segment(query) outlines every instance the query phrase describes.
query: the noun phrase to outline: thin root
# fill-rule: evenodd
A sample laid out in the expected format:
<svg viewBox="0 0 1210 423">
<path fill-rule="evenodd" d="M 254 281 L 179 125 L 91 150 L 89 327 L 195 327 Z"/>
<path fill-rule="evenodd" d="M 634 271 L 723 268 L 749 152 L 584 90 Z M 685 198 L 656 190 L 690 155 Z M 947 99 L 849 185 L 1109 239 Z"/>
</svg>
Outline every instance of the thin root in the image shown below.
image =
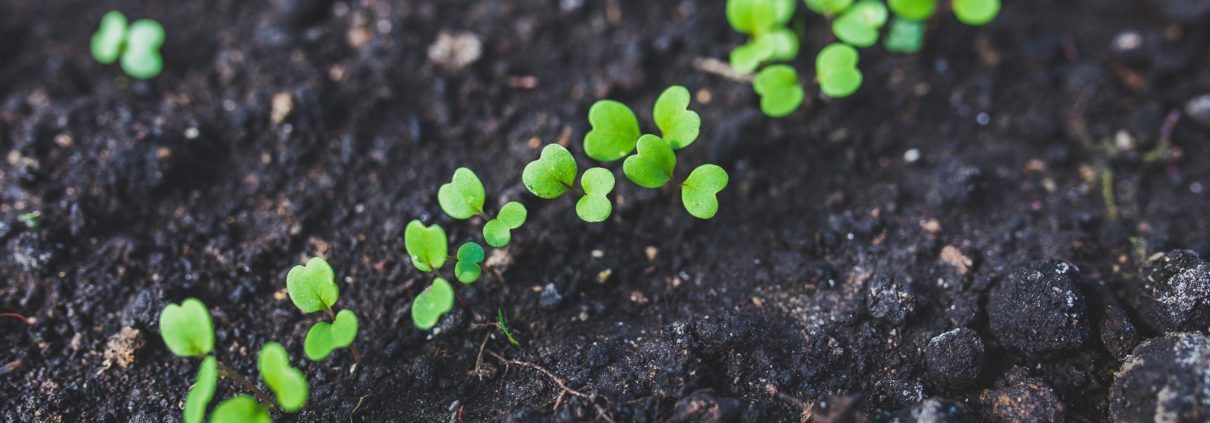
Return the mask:
<svg viewBox="0 0 1210 423">
<path fill-rule="evenodd" d="M 594 405 L 599 416 L 610 423 L 615 423 L 609 411 L 593 401 L 593 396 L 569 387 L 565 381 L 543 367 L 537 364 L 514 359 L 508 359 L 490 350 L 485 351 L 506 366 L 513 365 L 529 368 L 535 370 L 544 375 L 556 384 L 561 390 L 555 402 L 554 408 L 556 411 L 562 403 L 562 400 L 569 394 L 587 400 Z"/>
</svg>

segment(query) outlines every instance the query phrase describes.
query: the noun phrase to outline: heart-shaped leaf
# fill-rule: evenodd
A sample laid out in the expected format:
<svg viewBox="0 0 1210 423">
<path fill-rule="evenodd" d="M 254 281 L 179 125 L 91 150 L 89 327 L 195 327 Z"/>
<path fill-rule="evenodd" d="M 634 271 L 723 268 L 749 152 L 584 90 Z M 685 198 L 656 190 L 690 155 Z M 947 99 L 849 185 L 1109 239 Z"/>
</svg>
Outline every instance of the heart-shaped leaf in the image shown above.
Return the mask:
<svg viewBox="0 0 1210 423">
<path fill-rule="evenodd" d="M 305 265 L 296 265 L 287 273 L 287 292 L 295 306 L 305 313 L 311 313 L 328 309 L 335 305 L 339 297 L 339 289 L 334 280 L 334 271 L 322 257 L 313 257 L 308 260 Z"/>
<path fill-rule="evenodd" d="M 588 119 L 592 129 L 584 136 L 584 144 L 585 154 L 596 160 L 606 162 L 617 160 L 627 156 L 632 152 L 640 135 L 639 125 L 637 118 L 630 108 L 619 102 L 611 100 L 600 100 L 593 104 L 588 113 Z"/>
<path fill-rule="evenodd" d="M 126 37 L 127 27 L 127 18 L 119 11 L 110 11 L 103 16 L 97 31 L 91 38 L 91 53 L 98 62 L 105 64 L 112 64 L 118 59 Z"/>
<path fill-rule="evenodd" d="M 830 97 L 839 98 L 851 95 L 860 87 L 863 79 L 861 72 L 857 69 L 858 53 L 853 47 L 839 43 L 834 43 L 822 49 L 817 57 L 816 64 L 817 75 L 822 92 Z"/>
<path fill-rule="evenodd" d="M 922 47 L 924 32 L 924 23 L 919 21 L 895 18 L 891 22 L 885 41 L 885 46 L 888 51 L 899 53 L 913 54 L 919 52 Z"/>
<path fill-rule="evenodd" d="M 217 365 L 217 359 L 213 356 L 207 356 L 201 363 L 195 382 L 188 392 L 185 403 L 184 412 L 184 423 L 203 423 L 205 418 L 206 410 L 215 393 L 218 374 Z"/>
<path fill-rule="evenodd" d="M 661 187 L 671 179 L 676 161 L 676 157 L 672 149 L 667 142 L 654 135 L 647 134 L 640 137 L 637 146 L 638 153 L 629 157 L 624 161 L 623 170 L 628 179 L 641 187 L 653 189 Z"/>
<path fill-rule="evenodd" d="M 796 72 L 792 66 L 782 64 L 770 66 L 762 70 L 756 77 L 753 82 L 754 91 L 761 96 L 761 110 L 770 117 L 783 117 L 798 109 L 805 97 L 805 92 L 799 82 Z"/>
<path fill-rule="evenodd" d="M 483 207 L 485 200 L 485 190 L 480 180 L 474 172 L 467 168 L 461 167 L 455 171 L 451 182 L 441 185 L 438 192 L 438 201 L 441 208 L 452 218 L 463 220 L 478 214 L 483 214 Z"/>
<path fill-rule="evenodd" d="M 432 284 L 418 295 L 413 301 L 411 312 L 414 325 L 418 328 L 424 330 L 430 329 L 436 325 L 440 318 L 452 308 L 454 301 L 454 292 L 450 284 L 444 278 L 436 278 Z"/>
<path fill-rule="evenodd" d="M 427 227 L 418 220 L 412 220 L 405 229 L 405 248 L 412 260 L 413 265 L 422 272 L 433 272 L 438 270 L 444 265 L 448 255 L 448 248 L 446 235 L 443 229 L 435 224 Z"/>
<path fill-rule="evenodd" d="M 580 198 L 576 205 L 577 215 L 583 220 L 590 223 L 602 222 L 608 218 L 612 211 L 612 204 L 607 196 L 615 186 L 615 178 L 609 170 L 600 167 L 588 169 L 581 177 L 581 182 L 585 195 Z"/>
<path fill-rule="evenodd" d="M 877 41 L 879 34 L 879 29 L 887 22 L 888 14 L 885 4 L 877 0 L 861 0 L 843 13 L 833 22 L 833 32 L 840 40 L 858 47 L 867 47 L 872 45 Z"/>
<path fill-rule="evenodd" d="M 720 167 L 711 163 L 697 167 L 682 184 L 682 201 L 687 211 L 692 215 L 701 219 L 710 219 L 716 214 L 718 206 L 716 195 L 727 186 L 729 179 L 727 173 Z"/>
<path fill-rule="evenodd" d="M 820 14 L 830 16 L 835 15 L 843 11 L 852 4 L 853 0 L 804 0 L 808 8 Z"/>
<path fill-rule="evenodd" d="M 308 387 L 306 379 L 303 373 L 297 369 L 290 366 L 287 352 L 279 343 L 271 342 L 263 346 L 258 357 L 258 369 L 262 379 L 274 393 L 282 410 L 288 412 L 294 412 L 300 409 L 306 402 L 308 395 Z"/>
<path fill-rule="evenodd" d="M 768 44 L 771 51 L 770 60 L 793 60 L 797 55 L 800 46 L 798 37 L 791 29 L 784 28 L 779 28 L 757 37 L 757 42 L 760 43 Z"/>
<path fill-rule="evenodd" d="M 726 14 L 728 21 L 735 30 L 742 33 L 754 35 L 763 33 L 777 26 L 786 24 L 793 15 L 796 0 L 728 0 L 726 4 Z"/>
<path fill-rule="evenodd" d="M 145 79 L 153 77 L 159 74 L 162 68 L 162 59 L 159 50 L 164 40 L 164 29 L 157 21 L 142 19 L 133 23 L 129 28 L 125 50 L 121 58 L 121 67 L 129 75 L 138 79 Z"/>
<path fill-rule="evenodd" d="M 674 85 L 666 89 L 657 99 L 653 108 L 653 118 L 664 139 L 673 150 L 678 150 L 692 144 L 698 137 L 701 123 L 700 114 L 688 109 L 691 97 L 687 88 L 678 85 Z M 642 142 L 640 137 L 639 144 Z M 639 148 L 641 153 L 641 144 Z"/>
<path fill-rule="evenodd" d="M 256 400 L 248 395 L 239 395 L 228 399 L 219 404 L 211 415 L 210 423 L 273 423 L 267 409 Z"/>
<path fill-rule="evenodd" d="M 456 254 L 457 262 L 455 268 L 455 276 L 462 283 L 467 284 L 475 282 L 479 277 L 482 270 L 479 265 L 485 258 L 485 253 L 483 249 L 479 244 L 472 242 L 468 242 L 461 245 Z"/>
<path fill-rule="evenodd" d="M 739 46 L 732 50 L 730 54 L 729 61 L 730 66 L 738 72 L 747 73 L 751 73 L 763 63 L 771 59 L 775 51 L 773 44 L 767 42 L 763 43 L 755 39 L 747 43 Z"/>
<path fill-rule="evenodd" d="M 932 16 L 935 12 L 937 4 L 937 0 L 888 0 L 888 5 L 891 11 L 897 16 L 903 19 L 915 21 L 921 21 L 926 20 Z"/>
<path fill-rule="evenodd" d="M 511 239 L 511 230 L 519 228 L 525 223 L 527 216 L 527 210 L 521 203 L 515 202 L 509 202 L 502 207 L 496 218 L 491 220 L 486 223 L 483 229 L 483 235 L 486 243 L 495 248 L 500 248 L 508 244 Z"/>
<path fill-rule="evenodd" d="M 551 144 L 544 147 L 539 158 L 527 164 L 523 170 L 523 183 L 530 192 L 543 199 L 553 199 L 565 194 L 574 183 L 578 168 L 574 158 L 570 152 L 562 146 L 557 144 Z"/>
<path fill-rule="evenodd" d="M 185 357 L 193 357 L 207 355 L 213 350 L 214 342 L 214 333 L 210 313 L 202 302 L 195 298 L 189 298 L 178 304 L 170 304 L 164 308 L 160 315 L 159 328 L 164 342 L 175 355 Z"/>
<path fill-rule="evenodd" d="M 955 15 L 958 20 L 966 24 L 975 26 L 987 24 L 996 18 L 1001 7 L 1000 0 L 953 0 L 952 7 Z"/>
<path fill-rule="evenodd" d="M 339 312 L 331 323 L 327 322 L 318 322 L 311 327 L 306 336 L 304 344 L 304 351 L 307 358 L 313 361 L 320 361 L 327 357 L 334 349 L 348 347 L 356 338 L 359 325 L 356 315 L 351 311 L 346 309 Z"/>
</svg>

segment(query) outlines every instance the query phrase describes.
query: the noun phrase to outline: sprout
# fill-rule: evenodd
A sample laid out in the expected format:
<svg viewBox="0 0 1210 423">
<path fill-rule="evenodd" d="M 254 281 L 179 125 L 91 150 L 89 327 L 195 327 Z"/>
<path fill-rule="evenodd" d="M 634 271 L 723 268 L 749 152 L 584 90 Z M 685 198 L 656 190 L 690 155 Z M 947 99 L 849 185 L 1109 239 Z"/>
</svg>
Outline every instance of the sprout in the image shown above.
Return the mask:
<svg viewBox="0 0 1210 423">
<path fill-rule="evenodd" d="M 197 377 L 194 384 L 187 393 L 184 410 L 184 423 L 200 423 L 204 421 L 206 408 L 213 398 L 216 390 L 218 374 L 217 359 L 212 356 L 207 356 L 200 365 Z"/>
<path fill-rule="evenodd" d="M 584 193 L 576 204 L 576 213 L 583 220 L 590 223 L 602 222 L 608 218 L 612 211 L 612 204 L 607 196 L 613 189 L 615 185 L 614 175 L 606 169 L 598 167 L 586 170 L 581 177 L 581 183 Z"/>
<path fill-rule="evenodd" d="M 635 148 L 635 144 L 640 134 L 637 119 L 632 111 L 622 103 L 611 100 L 601 100 L 593 104 L 589 111 L 588 119 L 592 129 L 585 135 L 584 140 L 585 153 L 590 157 L 596 160 L 606 162 L 617 160 L 626 156 Z"/>
<path fill-rule="evenodd" d="M 923 22 L 920 21 L 896 18 L 892 20 L 885 41 L 885 46 L 888 51 L 899 53 L 917 53 L 922 47 L 925 27 Z"/>
<path fill-rule="evenodd" d="M 858 55 L 857 51 L 852 47 L 844 44 L 834 43 L 821 50 L 816 60 L 816 70 L 821 90 L 825 95 L 835 98 L 845 97 L 854 93 L 861 85 L 863 77 L 861 71 L 857 69 Z"/>
<path fill-rule="evenodd" d="M 489 220 L 484 226 L 482 232 L 486 243 L 491 247 L 498 248 L 505 246 L 511 241 L 511 230 L 516 229 L 523 225 L 527 218 L 527 209 L 521 204 L 517 202 L 509 202 L 502 207 L 496 218 Z"/>
<path fill-rule="evenodd" d="M 103 16 L 98 29 L 91 39 L 91 51 L 94 59 L 103 64 L 112 64 L 119 58 L 126 35 L 127 29 L 127 18 L 119 11 L 110 11 Z"/>
<path fill-rule="evenodd" d="M 359 324 L 356 316 L 352 311 L 345 309 L 336 314 L 332 322 L 318 322 L 309 329 L 304 342 L 304 351 L 307 358 L 313 361 L 318 361 L 327 357 L 334 349 L 350 347 L 357 336 Z"/>
<path fill-rule="evenodd" d="M 476 215 L 488 220 L 483 229 L 483 235 L 486 242 L 493 247 L 499 248 L 508 244 L 511 239 L 511 230 L 521 227 L 526 220 L 527 212 L 522 204 L 515 202 L 509 202 L 501 210 L 497 217 L 493 218 L 484 212 L 483 207 L 485 200 L 485 191 L 482 184 L 477 176 L 472 170 L 465 168 L 459 168 L 455 171 L 452 181 L 441 186 L 438 192 L 438 200 L 441 207 L 448 215 L 456 219 L 464 220 Z"/>
<path fill-rule="evenodd" d="M 418 220 L 411 220 L 405 230 L 405 248 L 411 259 L 414 266 L 419 270 L 425 272 L 437 272 L 446 263 L 448 250 L 446 234 L 440 226 L 434 225 L 427 227 Z"/>
<path fill-rule="evenodd" d="M 451 286 L 445 279 L 439 277 L 434 280 L 431 286 L 427 288 L 413 300 L 411 313 L 414 325 L 423 330 L 428 330 L 435 326 L 439 319 L 452 308 L 454 300 L 454 292 Z"/>
<path fill-rule="evenodd" d="M 888 18 L 887 7 L 878 0 L 861 0 L 845 11 L 833 22 L 833 33 L 842 41 L 860 47 L 867 47 L 872 45 L 877 41 L 880 29 L 886 22 Z"/>
<path fill-rule="evenodd" d="M 258 359 L 258 370 L 262 379 L 274 393 L 282 410 L 288 412 L 298 411 L 306 402 L 308 395 L 307 380 L 301 371 L 290 366 L 287 353 L 279 343 L 271 342 L 262 347 Z"/>
<path fill-rule="evenodd" d="M 502 309 L 498 309 L 498 319 L 497 323 L 502 332 L 504 333 L 509 341 L 516 346 L 520 346 L 519 342 L 513 335 L 507 325 L 507 320 L 504 315 Z"/>
<path fill-rule="evenodd" d="M 475 282 L 481 274 L 482 270 L 479 265 L 485 258 L 485 253 L 483 248 L 479 244 L 472 242 L 467 242 L 460 247 L 456 254 L 457 262 L 455 266 L 455 276 L 462 283 L 467 284 Z"/>
<path fill-rule="evenodd" d="M 952 7 L 955 15 L 958 20 L 966 24 L 977 26 L 986 24 L 993 20 L 997 16 L 1000 9 L 1000 0 L 953 0 Z"/>
<path fill-rule="evenodd" d="M 607 194 L 612 191 L 615 181 L 612 173 L 602 168 L 595 168 L 585 171 L 581 178 L 582 191 L 576 190 L 573 184 L 577 169 L 574 158 L 567 149 L 557 144 L 550 144 L 544 148 L 539 158 L 525 166 L 522 177 L 524 185 L 533 194 L 544 199 L 555 199 L 573 190 L 581 196 L 576 205 L 576 213 L 582 220 L 592 223 L 601 222 L 608 218 L 612 210 L 611 202 L 607 199 Z M 590 139 L 585 137 L 586 149 Z"/>
<path fill-rule="evenodd" d="M 791 60 L 796 56 L 799 48 L 799 41 L 797 35 L 785 26 L 793 15 L 795 4 L 795 0 L 727 0 L 726 13 L 728 20 L 736 31 L 747 34 L 753 37 L 750 41 L 732 51 L 730 58 L 731 66 L 741 72 L 748 73 L 754 71 L 760 64 L 774 60 Z"/>
<path fill-rule="evenodd" d="M 91 51 L 94 58 L 100 63 L 111 64 L 120 59 L 120 65 L 127 74 L 137 79 L 147 79 L 158 75 L 162 69 L 163 62 L 159 50 L 165 38 L 163 27 L 155 20 L 141 19 L 128 26 L 126 18 L 121 12 L 110 11 L 103 17 L 98 30 L 91 39 Z"/>
<path fill-rule="evenodd" d="M 309 360 L 318 361 L 327 357 L 334 349 L 350 347 L 358 334 L 358 319 L 352 311 L 346 309 L 334 314 L 332 309 L 339 297 L 339 290 L 335 282 L 334 272 L 324 258 L 314 257 L 307 261 L 305 265 L 296 265 L 287 273 L 287 292 L 295 306 L 304 313 L 325 312 L 333 322 L 317 322 L 309 329 L 304 342 L 304 352 Z M 352 351 L 356 363 L 354 369 L 360 362 L 360 355 L 353 346 Z"/>
<path fill-rule="evenodd" d="M 701 120 L 700 115 L 696 112 L 688 109 L 690 102 L 690 93 L 686 87 L 675 85 L 666 89 L 657 99 L 653 107 L 653 118 L 663 137 L 672 150 L 678 150 L 686 147 L 694 142 L 699 135 Z M 641 144 L 641 139 L 637 142 Z"/>
<path fill-rule="evenodd" d="M 754 91 L 761 97 L 760 105 L 763 112 L 770 117 L 783 117 L 798 109 L 805 97 L 805 91 L 799 83 L 796 71 L 790 65 L 775 65 L 766 68 L 757 75 L 753 82 Z"/>
<path fill-rule="evenodd" d="M 853 2 L 853 0 L 804 0 L 808 8 L 818 13 L 829 16 L 833 16 L 847 9 Z"/>
<path fill-rule="evenodd" d="M 673 148 L 666 142 L 658 136 L 647 134 L 639 138 L 637 145 L 637 154 L 626 158 L 623 165 L 623 170 L 626 177 L 638 186 L 654 189 L 662 186 L 672 179 L 676 158 Z"/>
<path fill-rule="evenodd" d="M 188 298 L 180 304 L 170 304 L 161 312 L 159 325 L 162 337 L 166 345 L 173 354 L 183 357 L 195 357 L 207 355 L 214 349 L 214 332 L 210 315 L 204 304 L 195 298 Z"/>
<path fill-rule="evenodd" d="M 240 395 L 224 401 L 215 409 L 211 416 L 211 423 L 273 423 L 268 411 L 255 399 L 246 395 Z"/>
<path fill-rule="evenodd" d="M 716 195 L 727 186 L 729 179 L 727 173 L 721 167 L 711 164 L 706 164 L 694 169 L 682 184 L 682 201 L 687 211 L 692 215 L 701 219 L 710 219 L 716 214 L 718 206 Z"/>
<path fill-rule="evenodd" d="M 888 5 L 891 11 L 897 16 L 906 20 L 919 21 L 924 21 L 931 17 L 935 12 L 937 4 L 937 0 L 888 0 Z"/>
</svg>

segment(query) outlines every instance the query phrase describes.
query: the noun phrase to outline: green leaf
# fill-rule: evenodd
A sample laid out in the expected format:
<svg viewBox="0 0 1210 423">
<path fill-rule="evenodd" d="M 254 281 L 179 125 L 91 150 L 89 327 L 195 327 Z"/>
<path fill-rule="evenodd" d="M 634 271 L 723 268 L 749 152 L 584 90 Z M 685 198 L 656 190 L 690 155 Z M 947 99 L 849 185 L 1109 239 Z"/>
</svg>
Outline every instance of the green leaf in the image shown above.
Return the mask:
<svg viewBox="0 0 1210 423">
<path fill-rule="evenodd" d="M 672 149 L 667 142 L 654 135 L 647 134 L 640 137 L 637 147 L 638 153 L 627 157 L 623 165 L 623 170 L 628 179 L 641 187 L 653 189 L 661 187 L 671 179 L 676 161 L 676 157 Z"/>
<path fill-rule="evenodd" d="M 574 158 L 570 152 L 562 146 L 557 144 L 550 144 L 543 148 L 539 159 L 531 162 L 524 167 L 522 177 L 523 183 L 530 192 L 543 199 L 553 199 L 565 194 L 574 183 L 578 168 Z"/>
<path fill-rule="evenodd" d="M 263 346 L 258 357 L 258 369 L 262 379 L 274 393 L 282 410 L 288 412 L 295 412 L 302 408 L 308 398 L 308 387 L 306 379 L 302 372 L 290 366 L 287 352 L 279 343 L 271 342 Z"/>
<path fill-rule="evenodd" d="M 609 170 L 599 167 L 586 170 L 581 177 L 581 184 L 585 193 L 578 201 L 576 205 L 576 212 L 579 217 L 586 222 L 593 223 L 601 222 L 607 219 L 612 211 L 612 204 L 607 196 L 615 186 L 615 178 Z"/>
<path fill-rule="evenodd" d="M 762 43 L 755 39 L 747 43 L 739 46 L 732 50 L 730 54 L 729 61 L 730 66 L 738 72 L 747 73 L 751 73 L 761 64 L 770 59 L 775 52 L 773 44 L 768 42 Z"/>
<path fill-rule="evenodd" d="M 211 415 L 210 423 L 272 423 L 268 410 L 255 399 L 247 395 L 240 395 L 228 399 L 219 404 Z"/>
<path fill-rule="evenodd" d="M 164 29 L 157 21 L 145 19 L 140 19 L 130 26 L 125 50 L 121 58 L 121 66 L 128 75 L 138 79 L 147 79 L 158 75 L 162 68 L 162 60 L 159 50 L 164 40 Z"/>
<path fill-rule="evenodd" d="M 444 278 L 436 278 L 432 285 L 419 294 L 413 301 L 411 312 L 414 324 L 418 329 L 428 330 L 435 326 L 441 317 L 452 308 L 454 300 L 454 293 L 450 284 Z"/>
<path fill-rule="evenodd" d="M 204 423 L 206 408 L 214 397 L 218 375 L 217 360 L 214 356 L 207 356 L 201 363 L 195 382 L 188 392 L 185 403 L 184 412 L 184 423 Z"/>
<path fill-rule="evenodd" d="M 611 100 L 599 100 L 589 110 L 588 119 L 592 129 L 584 136 L 584 144 L 585 154 L 596 160 L 606 162 L 617 160 L 627 156 L 634 148 L 640 134 L 639 125 L 636 117 L 629 107 L 619 102 Z"/>
<path fill-rule="evenodd" d="M 879 29 L 887 22 L 888 14 L 885 4 L 877 0 L 862 0 L 843 13 L 833 22 L 833 32 L 840 40 L 858 47 L 869 47 L 877 41 L 879 34 Z"/>
<path fill-rule="evenodd" d="M 892 20 L 885 41 L 885 46 L 888 51 L 899 53 L 913 54 L 919 52 L 922 46 L 925 27 L 924 22 L 904 19 L 896 18 Z"/>
<path fill-rule="evenodd" d="M 684 148 L 696 141 L 699 134 L 701 119 L 698 113 L 688 109 L 691 98 L 688 89 L 679 85 L 675 85 L 666 89 L 657 99 L 653 108 L 653 118 L 663 137 L 674 151 Z"/>
<path fill-rule="evenodd" d="M 334 280 L 334 272 L 326 260 L 320 257 L 313 257 L 308 260 L 305 265 L 296 265 L 287 273 L 287 288 L 288 294 L 294 305 L 304 313 L 311 313 L 328 309 L 335 305 L 339 297 L 339 289 Z"/>
<path fill-rule="evenodd" d="M 937 4 L 937 0 L 888 0 L 888 5 L 891 11 L 899 17 L 907 20 L 918 21 L 928 20 L 935 12 Z"/>
<path fill-rule="evenodd" d="M 168 304 L 160 314 L 159 326 L 163 340 L 173 354 L 184 357 L 193 357 L 207 355 L 213 350 L 214 342 L 214 332 L 210 314 L 204 304 L 196 298 L 189 298 L 178 304 Z"/>
<path fill-rule="evenodd" d="M 491 220 L 486 223 L 483 229 L 483 235 L 487 244 L 495 248 L 500 248 L 508 244 L 511 239 L 511 230 L 519 228 L 525 223 L 527 216 L 527 210 L 521 203 L 515 202 L 509 202 L 502 207 L 496 218 Z"/>
<path fill-rule="evenodd" d="M 856 66 L 858 61 L 858 53 L 853 47 L 839 43 L 834 43 L 821 50 L 816 60 L 816 70 L 822 93 L 830 97 L 837 98 L 849 96 L 855 92 L 862 84 L 863 76 Z"/>
<path fill-rule="evenodd" d="M 304 342 L 304 352 L 307 358 L 313 361 L 319 361 L 325 359 L 335 349 L 348 347 L 355 339 L 358 333 L 359 323 L 357 317 L 352 311 L 345 309 L 336 314 L 333 322 L 318 322 L 309 329 Z"/>
<path fill-rule="evenodd" d="M 798 36 L 791 30 L 787 28 L 780 28 L 758 36 L 757 43 L 768 44 L 771 51 L 770 60 L 793 60 L 797 55 L 800 46 Z"/>
<path fill-rule="evenodd" d="M 770 117 L 782 117 L 788 115 L 799 108 L 805 98 L 805 91 L 799 83 L 796 71 L 790 65 L 774 65 L 763 69 L 756 77 L 753 82 L 754 91 L 761 96 L 761 110 Z"/>
<path fill-rule="evenodd" d="M 127 18 L 119 11 L 110 11 L 103 16 L 97 31 L 91 38 L 91 52 L 95 60 L 104 64 L 112 64 L 118 59 L 126 36 L 127 26 Z"/>
<path fill-rule="evenodd" d="M 711 219 L 716 213 L 718 208 L 717 193 L 724 189 L 729 181 L 728 174 L 720 167 L 711 163 L 697 167 L 682 184 L 682 201 L 687 211 L 692 215 L 701 219 Z"/>
<path fill-rule="evenodd" d="M 474 172 L 467 168 L 461 167 L 455 171 L 451 182 L 441 185 L 438 192 L 438 201 L 440 206 L 447 214 L 453 218 L 461 220 L 467 219 L 477 214 L 482 214 L 485 200 L 485 190 L 480 180 Z"/>
<path fill-rule="evenodd" d="M 467 284 L 475 282 L 479 277 L 482 270 L 479 265 L 484 259 L 485 255 L 483 247 L 476 243 L 472 242 L 466 242 L 458 250 L 456 255 L 457 261 L 455 268 L 455 275 L 460 282 Z"/>
<path fill-rule="evenodd" d="M 808 8 L 820 14 L 831 16 L 840 13 L 850 6 L 853 2 L 853 0 L 804 0 Z"/>
<path fill-rule="evenodd" d="M 427 227 L 418 220 L 411 220 L 405 230 L 405 248 L 412 260 L 413 265 L 422 272 L 436 272 L 444 265 L 448 255 L 447 237 L 443 229 L 436 224 Z"/>
<path fill-rule="evenodd" d="M 785 23 L 792 17 L 795 5 L 793 0 L 728 0 L 726 4 L 726 14 L 728 21 L 735 30 L 742 33 L 754 35 L 763 33 Z"/>
<path fill-rule="evenodd" d="M 968 25 L 978 26 L 986 24 L 995 19 L 1001 7 L 1000 0 L 953 0 L 952 7 L 955 15 L 958 20 Z"/>
</svg>

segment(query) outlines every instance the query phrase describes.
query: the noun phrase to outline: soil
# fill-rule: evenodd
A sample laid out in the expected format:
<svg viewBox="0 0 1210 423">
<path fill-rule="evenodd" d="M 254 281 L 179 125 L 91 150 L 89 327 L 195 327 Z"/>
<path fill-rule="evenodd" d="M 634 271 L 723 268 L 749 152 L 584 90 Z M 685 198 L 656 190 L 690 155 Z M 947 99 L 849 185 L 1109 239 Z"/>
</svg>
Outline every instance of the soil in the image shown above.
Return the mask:
<svg viewBox="0 0 1210 423">
<path fill-rule="evenodd" d="M 8 421 L 176 421 L 198 363 L 171 355 L 158 336 L 157 315 L 167 303 L 198 296 L 214 314 L 218 357 L 251 378 L 260 345 L 281 341 L 311 381 L 311 399 L 301 414 L 274 414 L 283 421 L 785 421 L 859 418 L 946 421 L 969 419 L 1108 421 L 1114 376 L 1135 346 L 1169 327 L 1204 331 L 1209 304 L 1204 257 L 1210 256 L 1210 142 L 1210 117 L 1183 113 L 1189 99 L 1210 93 L 1210 7 L 1196 0 L 1010 1 L 988 27 L 967 27 L 946 16 L 931 26 L 924 51 L 910 57 L 863 49 L 864 86 L 853 98 L 825 102 L 813 92 L 803 110 L 783 119 L 766 119 L 750 86 L 699 69 L 698 58 L 723 58 L 744 38 L 727 27 L 722 1 L 360 1 L 300 0 L 195 2 L 6 0 L 0 8 L 0 147 L 6 156 L 0 167 L 0 313 L 0 351 L 0 414 Z M 600 225 L 576 219 L 571 200 L 540 201 L 522 189 L 519 172 L 546 142 L 566 143 L 587 167 L 580 144 L 591 102 L 606 97 L 632 104 L 645 123 L 656 95 L 671 83 L 689 86 L 703 121 L 701 139 L 681 154 L 680 177 L 696 163 L 718 163 L 732 174 L 716 218 L 703 222 L 685 214 L 675 190 L 649 191 L 619 180 L 614 217 Z M 404 255 L 402 229 L 411 218 L 442 224 L 455 242 L 477 239 L 481 221 L 457 222 L 438 212 L 435 190 L 461 165 L 478 171 L 494 208 L 515 199 L 529 206 L 529 219 L 478 284 L 457 287 L 464 300 L 432 333 L 416 330 L 409 316 L 410 300 L 430 282 Z M 351 355 L 344 349 L 323 362 L 303 361 L 302 336 L 317 317 L 300 314 L 284 295 L 285 272 L 314 254 L 329 258 L 342 285 L 340 305 L 361 315 L 363 366 L 350 377 Z M 88 41 L 102 13 L 112 9 L 159 20 L 167 30 L 164 72 L 154 80 L 134 81 L 89 57 Z M 1147 292 L 1174 294 L 1179 304 L 1134 301 L 1144 259 L 1178 249 L 1194 280 L 1152 280 L 1168 270 L 1148 272 Z M 1155 393 L 1165 372 L 1191 369 L 1157 364 L 1114 391 L 1120 415 L 1153 415 L 1130 392 Z M 804 71 L 828 37 L 824 19 L 799 11 L 805 46 L 795 66 Z M 499 308 L 507 315 L 518 347 L 489 325 Z M 1204 381 L 1184 378 L 1175 389 L 1205 393 Z M 1197 403 L 1182 402 L 1176 417 L 1198 419 Z M 242 392 L 236 384 L 223 380 L 217 399 Z M 451 50 L 429 49 L 443 32 Z"/>
</svg>

